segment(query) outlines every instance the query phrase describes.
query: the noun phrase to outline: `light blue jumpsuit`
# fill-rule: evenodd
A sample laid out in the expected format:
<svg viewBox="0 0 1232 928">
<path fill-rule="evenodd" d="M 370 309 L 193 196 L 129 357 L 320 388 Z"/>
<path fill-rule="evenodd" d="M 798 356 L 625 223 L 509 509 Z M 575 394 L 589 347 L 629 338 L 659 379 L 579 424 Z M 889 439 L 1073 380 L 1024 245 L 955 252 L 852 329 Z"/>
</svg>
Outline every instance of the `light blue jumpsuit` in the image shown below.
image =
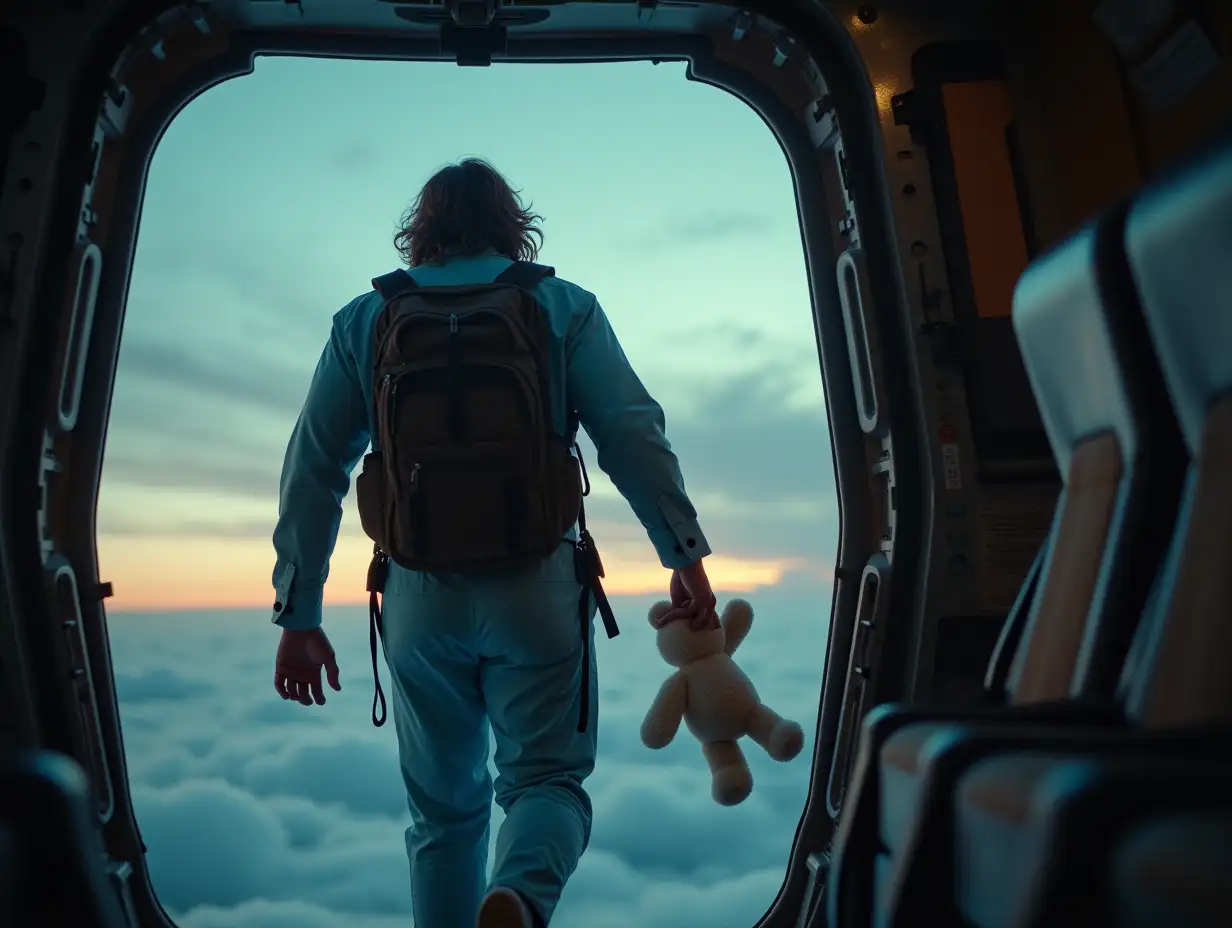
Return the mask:
<svg viewBox="0 0 1232 928">
<path fill-rule="evenodd" d="M 579 733 L 583 649 L 571 544 L 565 544 L 535 568 L 497 577 L 434 574 L 391 567 L 384 595 L 384 650 L 393 680 L 393 712 L 412 823 L 406 833 L 415 923 L 420 928 L 473 926 L 484 891 L 492 794 L 507 816 L 499 832 L 492 883 L 519 891 L 545 926 L 589 839 L 592 810 L 583 782 L 595 765 L 597 719 L 597 676 L 590 625 L 589 724 Z M 566 434 L 566 396 L 597 449 L 599 465 L 630 503 L 666 568 L 679 568 L 710 553 L 665 434 L 663 413 L 632 370 L 594 294 L 559 278 L 547 277 L 535 289 L 552 331 L 550 378 L 557 432 Z M 274 542 L 276 599 L 284 606 L 272 619 L 283 628 L 308 629 L 321 625 L 322 593 L 352 471 L 368 447 L 372 430 L 372 328 L 383 301 L 375 290 L 353 300 L 337 313 L 285 456 Z M 422 287 L 492 280 L 512 262 L 490 253 L 411 269 Z M 497 778 L 493 786 L 488 772 L 488 720 L 495 733 Z"/>
</svg>

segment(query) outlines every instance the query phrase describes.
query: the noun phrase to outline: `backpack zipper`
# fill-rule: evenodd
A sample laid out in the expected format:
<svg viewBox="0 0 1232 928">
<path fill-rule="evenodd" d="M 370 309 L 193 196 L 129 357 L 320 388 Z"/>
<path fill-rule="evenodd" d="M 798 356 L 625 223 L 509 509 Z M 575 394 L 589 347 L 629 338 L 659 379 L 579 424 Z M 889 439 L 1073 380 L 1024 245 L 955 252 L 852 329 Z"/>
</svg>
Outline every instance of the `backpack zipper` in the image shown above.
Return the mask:
<svg viewBox="0 0 1232 928">
<path fill-rule="evenodd" d="M 393 547 L 394 515 L 393 508 L 389 503 L 392 494 L 396 492 L 397 478 L 394 441 L 390 440 L 387 447 L 382 447 L 386 479 L 385 536 L 388 546 Z M 386 438 L 392 438 L 392 419 L 396 401 L 397 384 L 394 380 L 394 372 L 386 372 L 382 379 L 383 392 L 384 418 L 387 427 L 384 434 L 379 436 L 384 446 Z"/>
<path fill-rule="evenodd" d="M 408 504 L 411 510 L 410 514 L 413 528 L 412 550 L 415 557 L 425 556 L 427 548 L 423 506 L 418 497 L 419 477 L 422 466 L 418 461 L 413 463 L 407 489 Z"/>
<path fill-rule="evenodd" d="M 517 329 L 534 351 L 537 360 L 541 366 L 546 363 L 531 332 L 520 320 L 489 307 L 482 307 L 460 314 L 452 311 L 448 318 L 450 336 L 458 333 L 460 320 L 463 316 L 468 318 L 476 315 L 493 314 L 499 315 L 508 325 Z M 375 362 L 379 364 L 384 357 L 389 345 L 408 318 L 414 315 L 409 313 L 396 319 L 385 334 L 374 356 Z"/>
</svg>

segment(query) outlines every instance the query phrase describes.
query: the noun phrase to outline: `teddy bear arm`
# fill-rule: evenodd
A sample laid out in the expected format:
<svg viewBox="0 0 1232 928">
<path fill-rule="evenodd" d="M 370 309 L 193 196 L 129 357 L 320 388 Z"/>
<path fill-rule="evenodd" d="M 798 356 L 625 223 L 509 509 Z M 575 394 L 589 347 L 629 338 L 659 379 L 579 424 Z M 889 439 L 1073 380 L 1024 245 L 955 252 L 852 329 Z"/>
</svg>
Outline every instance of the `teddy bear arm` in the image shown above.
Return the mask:
<svg viewBox="0 0 1232 928">
<path fill-rule="evenodd" d="M 641 737 L 644 744 L 651 749 L 659 749 L 666 746 L 674 739 L 684 715 L 687 697 L 687 684 L 683 674 L 676 672 L 664 682 L 649 709 L 641 727 Z"/>
<path fill-rule="evenodd" d="M 723 625 L 725 640 L 724 650 L 728 655 L 732 656 L 751 630 L 752 618 L 751 613 L 741 613 L 733 615 L 724 615 Z"/>
</svg>

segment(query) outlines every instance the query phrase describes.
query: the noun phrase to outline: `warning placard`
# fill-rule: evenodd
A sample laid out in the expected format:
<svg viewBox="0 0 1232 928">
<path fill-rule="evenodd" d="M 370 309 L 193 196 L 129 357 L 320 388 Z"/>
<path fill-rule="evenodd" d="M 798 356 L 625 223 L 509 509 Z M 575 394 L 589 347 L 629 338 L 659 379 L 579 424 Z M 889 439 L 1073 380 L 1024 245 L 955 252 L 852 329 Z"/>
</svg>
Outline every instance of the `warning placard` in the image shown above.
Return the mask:
<svg viewBox="0 0 1232 928">
<path fill-rule="evenodd" d="M 1041 489 L 1016 487 L 1011 497 L 1005 491 L 985 493 L 978 508 L 976 524 L 977 542 L 975 549 L 978 573 L 977 590 L 977 609 L 984 614 L 1006 614 L 1012 606 L 1022 582 L 1050 528 L 1056 499 L 1056 492 L 1046 488 Z"/>
<path fill-rule="evenodd" d="M 945 490 L 962 490 L 962 479 L 959 446 L 955 443 L 946 443 L 941 446 Z"/>
</svg>

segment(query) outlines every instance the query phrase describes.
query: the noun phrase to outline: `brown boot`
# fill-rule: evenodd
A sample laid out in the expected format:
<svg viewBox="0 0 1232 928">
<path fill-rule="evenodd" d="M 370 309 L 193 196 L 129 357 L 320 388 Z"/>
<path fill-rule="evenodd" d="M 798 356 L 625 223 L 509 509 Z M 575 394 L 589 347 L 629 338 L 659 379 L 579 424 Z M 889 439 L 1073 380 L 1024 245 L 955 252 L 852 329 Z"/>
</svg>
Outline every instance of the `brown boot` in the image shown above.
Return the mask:
<svg viewBox="0 0 1232 928">
<path fill-rule="evenodd" d="M 516 892 L 504 887 L 493 887 L 484 898 L 478 918 L 476 928 L 533 928 L 533 920 L 529 908 Z"/>
</svg>

